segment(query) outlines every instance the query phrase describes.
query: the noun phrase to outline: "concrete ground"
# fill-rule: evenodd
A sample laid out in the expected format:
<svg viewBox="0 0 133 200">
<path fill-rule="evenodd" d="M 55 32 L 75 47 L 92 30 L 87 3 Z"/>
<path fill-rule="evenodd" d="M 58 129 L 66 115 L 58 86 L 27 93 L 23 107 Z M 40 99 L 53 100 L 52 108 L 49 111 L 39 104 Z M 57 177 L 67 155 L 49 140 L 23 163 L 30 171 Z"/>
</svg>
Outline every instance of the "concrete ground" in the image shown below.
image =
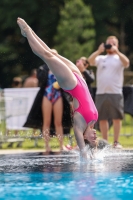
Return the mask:
<svg viewBox="0 0 133 200">
<path fill-rule="evenodd" d="M 44 149 L 26 149 L 28 150 L 20 149 L 8 149 L 4 150 L 6 149 L 1 149 L 0 151 L 0 155 L 12 154 L 16 154 L 29 153 L 44 153 L 45 154 L 46 153 Z M 126 151 L 124 150 L 130 151 L 128 150 L 133 150 L 132 148 L 125 148 L 121 149 L 123 150 Z M 53 152 L 57 153 L 61 152 L 59 150 L 54 150 Z M 70 152 L 72 151 L 68 151 L 66 152 Z"/>
<path fill-rule="evenodd" d="M 45 152 L 45 150 L 41 149 L 34 150 L 30 150 L 16 149 L 10 149 L 6 150 L 0 150 L 0 155 L 7 154 L 14 154 L 27 153 L 33 153 L 36 152 L 34 153 L 41 152 Z"/>
</svg>

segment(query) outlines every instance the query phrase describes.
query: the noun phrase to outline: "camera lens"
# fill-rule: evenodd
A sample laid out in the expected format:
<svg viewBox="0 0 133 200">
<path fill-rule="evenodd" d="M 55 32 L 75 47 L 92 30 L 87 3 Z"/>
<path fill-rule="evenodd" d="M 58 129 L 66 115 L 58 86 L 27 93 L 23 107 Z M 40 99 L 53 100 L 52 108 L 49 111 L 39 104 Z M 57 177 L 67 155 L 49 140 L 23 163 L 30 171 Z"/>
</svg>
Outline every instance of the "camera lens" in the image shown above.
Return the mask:
<svg viewBox="0 0 133 200">
<path fill-rule="evenodd" d="M 105 49 L 111 49 L 112 45 L 110 44 L 104 44 Z"/>
</svg>

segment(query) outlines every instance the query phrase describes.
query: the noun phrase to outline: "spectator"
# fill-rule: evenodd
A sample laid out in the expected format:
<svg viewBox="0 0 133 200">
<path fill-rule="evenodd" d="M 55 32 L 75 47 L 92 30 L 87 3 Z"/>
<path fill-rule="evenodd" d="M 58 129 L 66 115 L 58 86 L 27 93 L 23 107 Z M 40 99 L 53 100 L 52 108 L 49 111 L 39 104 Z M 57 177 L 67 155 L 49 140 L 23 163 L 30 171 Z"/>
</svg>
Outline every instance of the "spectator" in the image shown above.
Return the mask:
<svg viewBox="0 0 133 200">
<path fill-rule="evenodd" d="M 23 85 L 24 88 L 27 88 L 38 87 L 37 71 L 36 69 L 32 69 L 34 70 L 31 70 L 31 72 L 30 76 L 25 79 Z M 36 136 L 37 130 L 35 129 L 33 129 L 33 136 Z"/>
<path fill-rule="evenodd" d="M 44 138 L 44 139 L 46 146 L 46 151 L 48 152 L 50 151 L 49 140 L 49 133 L 51 121 L 52 113 L 53 111 L 54 117 L 54 123 L 56 132 L 60 145 L 60 150 L 63 150 L 63 129 L 62 125 L 63 107 L 63 103 L 61 94 L 60 87 L 57 82 L 55 77 L 51 71 L 49 69 L 48 74 L 48 76 L 46 88 L 44 88 L 44 94 L 42 102 L 43 123 L 43 125 L 42 130 Z"/>
<path fill-rule="evenodd" d="M 23 87 L 30 87 L 28 88 L 33 87 L 38 87 L 38 83 L 37 74 L 37 70 L 35 69 L 34 68 L 31 72 L 30 76 L 27 78 L 25 80 L 23 84 Z"/>
<path fill-rule="evenodd" d="M 14 77 L 12 83 L 12 88 L 21 88 L 22 86 L 22 78 L 20 77 Z"/>
<path fill-rule="evenodd" d="M 96 101 L 96 106 L 98 110 L 99 114 L 99 122 L 100 130 L 104 139 L 108 140 L 108 133 L 109 127 L 108 120 L 112 120 L 113 122 L 114 136 L 114 142 L 113 147 L 116 148 L 122 148 L 122 145 L 118 142 L 120 133 L 124 110 L 123 99 L 122 87 L 123 85 L 123 70 L 129 66 L 129 59 L 123 54 L 119 51 L 118 46 L 118 39 L 114 36 L 109 36 L 106 41 L 106 44 L 102 43 L 98 48 L 98 50 L 91 54 L 88 60 L 91 66 L 96 66 L 97 68 L 97 82 Z M 105 51 L 106 51 L 106 55 L 99 55 Z"/>
<path fill-rule="evenodd" d="M 85 79 L 90 92 L 92 97 L 94 98 L 93 91 L 91 87 L 91 83 L 93 83 L 95 79 L 95 76 L 92 70 L 89 70 L 87 69 L 89 65 L 89 63 L 86 57 L 82 57 L 76 61 L 76 65 L 82 74 L 84 78 Z"/>
<path fill-rule="evenodd" d="M 12 88 L 21 88 L 22 86 L 22 78 L 20 77 L 14 77 L 12 81 Z M 17 137 L 19 130 L 14 130 L 15 137 L 16 135 Z M 9 135 L 10 131 L 8 129 L 6 130 L 8 135 Z"/>
<path fill-rule="evenodd" d="M 37 128 L 41 129 L 43 133 L 45 145 L 46 147 L 46 152 L 52 151 L 51 150 L 49 145 L 50 135 L 54 135 L 54 130 L 56 131 L 60 144 L 60 149 L 67 150 L 63 144 L 63 133 L 64 131 L 67 135 L 69 133 L 71 126 L 72 128 L 72 123 L 71 119 L 70 110 L 69 98 L 68 94 L 63 91 L 63 90 L 59 88 L 58 83 L 57 83 L 55 78 L 49 70 L 48 66 L 45 63 L 37 69 L 37 77 L 39 81 L 39 85 L 40 89 L 35 99 L 32 107 L 30 112 L 24 125 L 24 127 Z M 44 96 L 45 94 L 49 96 Z M 52 80 L 50 79 L 52 76 Z M 50 84 L 48 87 L 48 83 Z"/>
</svg>

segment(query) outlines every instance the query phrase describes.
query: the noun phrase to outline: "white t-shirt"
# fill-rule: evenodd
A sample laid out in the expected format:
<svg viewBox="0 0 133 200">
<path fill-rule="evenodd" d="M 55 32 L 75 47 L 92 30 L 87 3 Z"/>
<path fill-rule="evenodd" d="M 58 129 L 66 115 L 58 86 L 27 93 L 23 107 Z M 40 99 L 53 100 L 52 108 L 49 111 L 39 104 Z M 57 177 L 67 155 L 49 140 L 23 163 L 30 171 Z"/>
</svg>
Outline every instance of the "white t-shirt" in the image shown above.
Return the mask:
<svg viewBox="0 0 133 200">
<path fill-rule="evenodd" d="M 96 94 L 106 94 L 104 93 L 113 94 L 122 94 L 123 79 L 123 75 L 124 67 L 118 55 L 117 54 L 113 55 L 108 55 L 108 54 L 106 55 L 101 55 L 97 56 L 95 60 L 95 64 L 97 68 L 96 79 L 97 77 L 97 89 Z"/>
</svg>

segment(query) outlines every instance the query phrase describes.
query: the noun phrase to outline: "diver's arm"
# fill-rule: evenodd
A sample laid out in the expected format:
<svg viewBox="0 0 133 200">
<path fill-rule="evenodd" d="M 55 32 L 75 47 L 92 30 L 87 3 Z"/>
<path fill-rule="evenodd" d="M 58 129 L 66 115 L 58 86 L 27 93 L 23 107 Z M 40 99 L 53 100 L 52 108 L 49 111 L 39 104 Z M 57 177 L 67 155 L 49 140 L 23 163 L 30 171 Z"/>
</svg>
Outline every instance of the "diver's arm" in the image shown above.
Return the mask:
<svg viewBox="0 0 133 200">
<path fill-rule="evenodd" d="M 80 150 L 80 151 L 84 149 L 85 145 L 83 133 L 84 133 L 85 127 L 84 129 L 85 124 L 82 119 L 82 118 L 78 112 L 75 112 L 74 115 L 73 119 L 74 121 L 74 125 L 73 125 L 75 137 L 79 148 Z"/>
</svg>

